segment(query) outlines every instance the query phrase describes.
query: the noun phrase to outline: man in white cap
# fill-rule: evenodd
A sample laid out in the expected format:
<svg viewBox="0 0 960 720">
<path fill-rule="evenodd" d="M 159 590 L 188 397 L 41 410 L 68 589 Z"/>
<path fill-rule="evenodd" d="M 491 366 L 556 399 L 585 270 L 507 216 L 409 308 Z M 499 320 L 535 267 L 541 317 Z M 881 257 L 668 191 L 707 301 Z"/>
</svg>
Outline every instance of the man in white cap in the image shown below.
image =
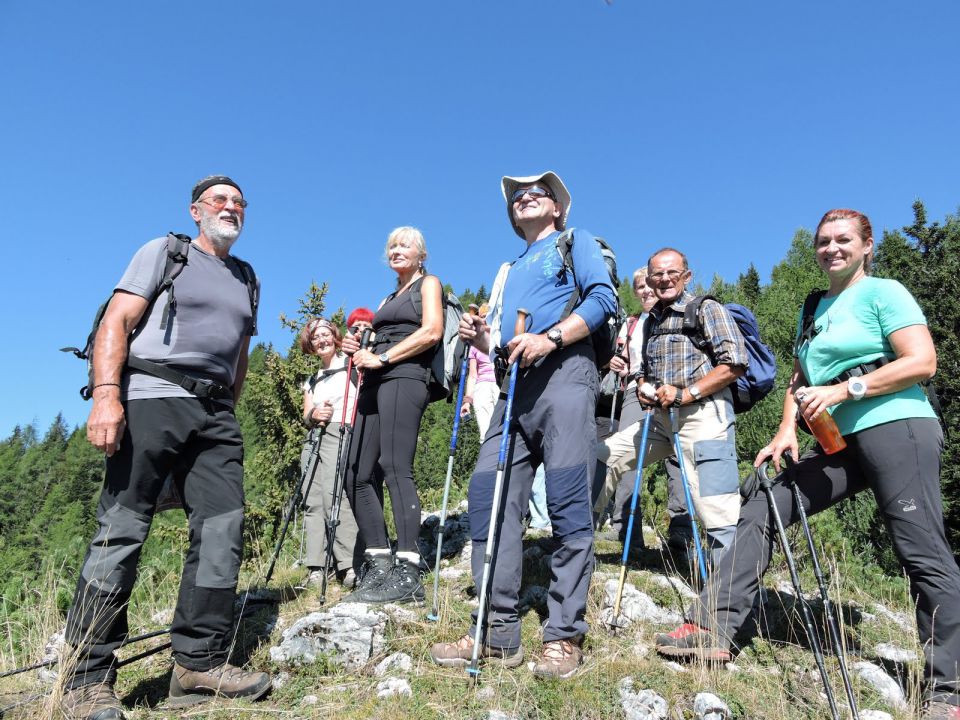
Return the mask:
<svg viewBox="0 0 960 720">
<path fill-rule="evenodd" d="M 547 504 L 557 548 L 552 557 L 543 648 L 534 671 L 538 677 L 568 677 L 574 674 L 582 661 L 582 641 L 588 629 L 585 619 L 587 594 L 594 563 L 590 489 L 596 461 L 595 405 L 599 385 L 591 336 L 616 310 L 616 294 L 597 242 L 590 233 L 576 229 L 571 254 L 573 270 L 565 266 L 557 246 L 571 206 L 571 196 L 557 174 L 549 172 L 534 176 L 502 178 L 502 188 L 512 228 L 527 244 L 516 260 L 503 266 L 493 289 L 488 324 L 466 314 L 460 326 L 461 337 L 479 349 L 520 365 L 509 428 L 512 439 L 501 508 L 491 508 L 505 413 L 505 396 L 499 399 L 470 483 L 468 499 L 473 548 L 472 569 L 477 588 L 481 585 L 489 522 L 498 522 L 480 658 L 514 668 L 523 661 L 518 600 L 521 579 L 523 521 L 537 465 L 545 465 Z M 473 628 L 457 642 L 435 644 L 430 653 L 435 662 L 445 666 L 466 666 L 472 657 L 477 620 L 474 612 Z M 527 310 L 526 332 L 513 335 L 519 309 Z"/>
</svg>

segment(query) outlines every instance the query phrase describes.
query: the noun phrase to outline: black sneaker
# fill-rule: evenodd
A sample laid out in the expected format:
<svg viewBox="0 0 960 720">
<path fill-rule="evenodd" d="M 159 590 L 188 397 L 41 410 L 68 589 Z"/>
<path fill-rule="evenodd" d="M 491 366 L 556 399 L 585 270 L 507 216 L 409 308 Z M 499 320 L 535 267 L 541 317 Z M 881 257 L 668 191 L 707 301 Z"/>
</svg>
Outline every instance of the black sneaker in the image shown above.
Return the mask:
<svg viewBox="0 0 960 720">
<path fill-rule="evenodd" d="M 360 569 L 354 592 L 343 598 L 343 602 L 371 602 L 363 598 L 382 584 L 391 575 L 394 564 L 393 556 L 389 554 L 379 554 L 373 555 L 365 554 L 363 563 Z"/>
<path fill-rule="evenodd" d="M 425 598 L 425 593 L 418 564 L 405 560 L 399 560 L 381 583 L 368 589 L 360 588 L 350 596 L 352 601 L 373 604 L 398 603 L 422 603 Z"/>
</svg>

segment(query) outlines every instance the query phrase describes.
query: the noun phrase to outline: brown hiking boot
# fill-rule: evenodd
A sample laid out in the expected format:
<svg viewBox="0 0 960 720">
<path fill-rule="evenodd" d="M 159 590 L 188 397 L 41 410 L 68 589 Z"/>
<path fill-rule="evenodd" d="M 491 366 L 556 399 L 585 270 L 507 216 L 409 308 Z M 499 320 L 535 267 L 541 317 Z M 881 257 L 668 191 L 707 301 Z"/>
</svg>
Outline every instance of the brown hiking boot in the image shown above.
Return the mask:
<svg viewBox="0 0 960 720">
<path fill-rule="evenodd" d="M 111 683 L 103 683 L 86 685 L 66 691 L 61 699 L 61 709 L 66 720 L 125 720 L 126 716 Z"/>
<path fill-rule="evenodd" d="M 568 678 L 575 674 L 583 660 L 583 655 L 580 645 L 583 639 L 575 636 L 574 638 L 555 640 L 544 643 L 541 653 L 541 658 L 534 667 L 534 675 L 541 678 L 558 678 L 563 679 Z"/>
<path fill-rule="evenodd" d="M 731 653 L 728 647 L 723 646 L 711 631 L 691 623 L 686 623 L 669 633 L 660 633 L 655 636 L 656 651 L 662 655 L 669 657 L 696 659 L 715 662 L 727 662 L 731 660 Z"/>
<path fill-rule="evenodd" d="M 452 643 L 436 643 L 431 647 L 430 655 L 434 662 L 445 667 L 466 667 L 470 664 L 474 643 L 473 636 L 466 634 L 457 641 Z M 485 645 L 480 649 L 479 658 L 489 662 L 496 662 L 507 668 L 515 668 L 523 662 L 524 655 L 522 646 L 515 648 L 497 648 Z"/>
<path fill-rule="evenodd" d="M 258 699 L 267 693 L 271 686 L 271 677 L 265 672 L 249 672 L 227 663 L 205 671 L 192 671 L 175 663 L 171 675 L 168 705 L 172 707 L 183 707 L 203 702 L 214 696 L 229 698 Z"/>
</svg>

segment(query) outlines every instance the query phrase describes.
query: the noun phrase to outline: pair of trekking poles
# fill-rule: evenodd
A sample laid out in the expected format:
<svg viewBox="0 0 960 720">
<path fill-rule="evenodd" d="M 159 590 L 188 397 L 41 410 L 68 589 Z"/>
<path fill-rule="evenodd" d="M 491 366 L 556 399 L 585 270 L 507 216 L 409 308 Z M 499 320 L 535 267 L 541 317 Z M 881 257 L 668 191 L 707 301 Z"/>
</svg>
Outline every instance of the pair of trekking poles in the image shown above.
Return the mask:
<svg viewBox="0 0 960 720">
<path fill-rule="evenodd" d="M 509 378 L 491 509 L 491 514 L 486 541 L 482 579 L 480 584 L 477 622 L 471 660 L 466 671 L 475 682 L 479 675 L 479 655 L 491 573 L 497 514 L 501 503 L 509 441 L 513 402 L 520 362 L 512 362 L 508 370 Z M 434 575 L 433 611 L 427 616 L 430 621 L 439 621 L 439 582 L 442 545 L 454 458 L 460 422 L 460 417 L 468 359 L 465 355 L 462 365 L 453 425 L 438 533 Z M 525 333 L 530 312 L 524 309 L 518 309 L 514 336 Z M 469 305 L 470 315 L 476 315 L 477 309 L 475 305 Z"/>
<path fill-rule="evenodd" d="M 333 560 L 334 547 L 342 504 L 347 458 L 352 443 L 363 373 L 358 371 L 356 391 L 349 425 L 346 421 L 353 370 L 353 356 L 348 359 L 346 370 L 347 376 L 342 407 L 332 498 L 332 505 L 325 521 L 325 555 L 321 579 L 320 602 L 325 603 L 329 570 Z M 299 480 L 290 496 L 279 535 L 263 583 L 268 584 L 271 578 L 291 521 L 298 509 L 305 510 L 317 469 L 320 444 L 324 436 L 317 428 L 311 431 L 310 450 L 307 460 L 303 463 Z M 360 347 L 365 348 L 369 345 L 372 332 L 368 327 L 361 336 Z"/>
<path fill-rule="evenodd" d="M 613 630 L 624 627 L 624 623 L 619 618 L 619 614 L 627 571 L 627 567 L 639 496 L 648 445 L 649 428 L 655 411 L 651 408 L 645 411 L 641 434 L 640 450 L 637 459 L 637 466 L 621 560 L 621 568 L 610 626 Z M 697 564 L 702 582 L 706 585 L 707 577 L 705 557 L 691 494 L 679 436 L 679 415 L 676 408 L 671 407 L 669 411 L 674 449 L 680 471 L 681 482 L 691 522 Z"/>
</svg>

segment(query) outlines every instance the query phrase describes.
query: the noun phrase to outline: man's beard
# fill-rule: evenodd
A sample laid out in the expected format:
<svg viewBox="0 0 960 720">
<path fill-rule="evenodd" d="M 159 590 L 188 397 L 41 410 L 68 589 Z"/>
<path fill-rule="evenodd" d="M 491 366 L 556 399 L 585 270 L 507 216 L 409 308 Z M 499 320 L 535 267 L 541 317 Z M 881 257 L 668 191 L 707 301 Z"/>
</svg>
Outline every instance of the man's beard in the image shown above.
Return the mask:
<svg viewBox="0 0 960 720">
<path fill-rule="evenodd" d="M 211 242 L 216 249 L 223 252 L 229 251 L 242 230 L 242 220 L 236 215 L 237 226 L 233 226 L 220 221 L 218 214 L 204 213 L 200 221 L 200 230 Z"/>
</svg>

